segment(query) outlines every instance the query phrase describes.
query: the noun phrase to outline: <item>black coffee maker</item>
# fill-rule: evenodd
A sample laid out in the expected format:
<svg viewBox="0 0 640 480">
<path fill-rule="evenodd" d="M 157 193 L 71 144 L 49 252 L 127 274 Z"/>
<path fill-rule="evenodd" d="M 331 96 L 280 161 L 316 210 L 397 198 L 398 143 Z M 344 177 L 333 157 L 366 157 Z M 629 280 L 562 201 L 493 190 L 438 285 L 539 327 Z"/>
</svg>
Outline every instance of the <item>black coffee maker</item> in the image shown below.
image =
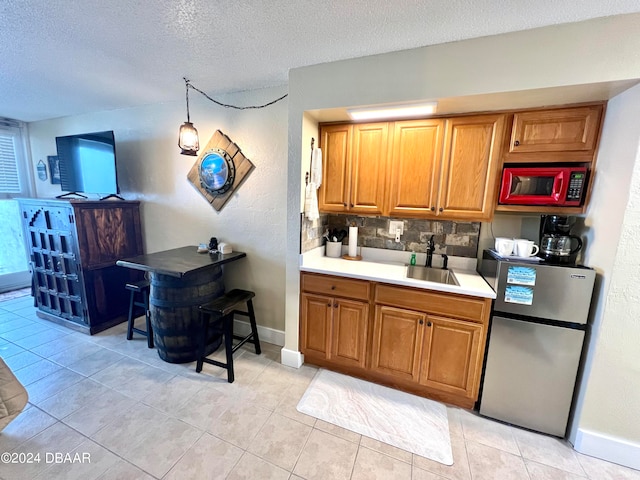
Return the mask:
<svg viewBox="0 0 640 480">
<path fill-rule="evenodd" d="M 577 256 L 583 245 L 581 238 L 575 235 L 571 235 L 570 231 L 575 223 L 575 217 L 555 215 L 542 215 L 540 225 L 540 242 L 538 255 L 548 263 L 568 265 L 574 265 L 576 261 Z"/>
</svg>

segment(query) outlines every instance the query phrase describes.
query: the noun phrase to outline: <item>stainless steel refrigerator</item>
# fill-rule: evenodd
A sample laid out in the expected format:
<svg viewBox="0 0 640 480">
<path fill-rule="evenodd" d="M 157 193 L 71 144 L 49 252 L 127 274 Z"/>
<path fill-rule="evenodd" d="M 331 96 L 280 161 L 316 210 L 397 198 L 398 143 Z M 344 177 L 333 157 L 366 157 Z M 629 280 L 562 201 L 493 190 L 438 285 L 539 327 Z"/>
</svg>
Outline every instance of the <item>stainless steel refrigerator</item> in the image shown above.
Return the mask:
<svg viewBox="0 0 640 480">
<path fill-rule="evenodd" d="M 583 347 L 596 271 L 590 268 L 549 265 L 534 260 L 504 259 L 491 250 L 485 250 L 479 271 L 496 292 L 497 297 L 494 302 L 479 408 L 481 415 L 537 431 L 561 437 L 565 437 Z"/>
</svg>

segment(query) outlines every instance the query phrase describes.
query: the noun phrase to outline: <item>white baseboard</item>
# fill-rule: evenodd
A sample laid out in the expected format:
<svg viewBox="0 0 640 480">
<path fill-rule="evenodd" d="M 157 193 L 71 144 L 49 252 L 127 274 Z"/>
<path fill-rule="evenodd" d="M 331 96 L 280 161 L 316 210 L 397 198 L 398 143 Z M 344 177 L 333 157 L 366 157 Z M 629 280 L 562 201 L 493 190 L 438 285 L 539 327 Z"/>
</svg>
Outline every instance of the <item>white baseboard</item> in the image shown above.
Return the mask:
<svg viewBox="0 0 640 480">
<path fill-rule="evenodd" d="M 613 437 L 587 430 L 579 429 L 577 433 L 574 449 L 579 452 L 586 455 L 598 458 L 634 469 L 640 470 L 640 444 L 635 444 L 623 439 Z"/>
<path fill-rule="evenodd" d="M 285 335 L 284 331 L 274 329 L 257 325 L 258 335 L 261 342 L 263 341 L 269 343 L 280 346 L 284 346 L 285 340 Z M 247 322 L 234 319 L 234 332 L 239 335 L 248 335 L 251 331 L 250 324 Z"/>
<path fill-rule="evenodd" d="M 299 368 L 303 365 L 304 361 L 304 355 L 300 352 L 287 349 L 283 348 L 281 351 L 281 362 L 283 365 L 295 368 Z"/>
<path fill-rule="evenodd" d="M 261 342 L 265 342 L 280 346 L 284 346 L 285 342 L 285 335 L 284 331 L 274 329 L 258 325 L 258 335 Z M 300 368 L 304 362 L 304 357 L 301 352 L 289 350 L 284 348 L 281 351 L 281 362 L 283 365 L 295 368 Z M 234 332 L 239 335 L 247 335 L 251 332 L 250 325 L 248 322 L 234 319 Z"/>
<path fill-rule="evenodd" d="M 31 286 L 31 276 L 30 272 L 20 272 L 16 273 L 11 273 L 3 275 L 3 282 L 0 286 L 0 293 L 6 292 L 19 289 L 24 288 Z"/>
</svg>

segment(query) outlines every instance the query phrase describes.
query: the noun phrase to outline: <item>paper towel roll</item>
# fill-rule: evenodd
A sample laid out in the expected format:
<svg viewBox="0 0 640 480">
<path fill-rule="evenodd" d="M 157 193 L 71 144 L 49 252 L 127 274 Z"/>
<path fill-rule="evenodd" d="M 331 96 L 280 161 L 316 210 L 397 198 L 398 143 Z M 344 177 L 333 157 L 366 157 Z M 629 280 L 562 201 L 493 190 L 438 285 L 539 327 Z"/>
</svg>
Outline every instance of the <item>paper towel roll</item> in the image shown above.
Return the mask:
<svg viewBox="0 0 640 480">
<path fill-rule="evenodd" d="M 348 255 L 352 257 L 357 257 L 357 240 L 358 232 L 357 234 L 358 228 L 356 227 L 349 227 L 348 251 Z"/>
</svg>

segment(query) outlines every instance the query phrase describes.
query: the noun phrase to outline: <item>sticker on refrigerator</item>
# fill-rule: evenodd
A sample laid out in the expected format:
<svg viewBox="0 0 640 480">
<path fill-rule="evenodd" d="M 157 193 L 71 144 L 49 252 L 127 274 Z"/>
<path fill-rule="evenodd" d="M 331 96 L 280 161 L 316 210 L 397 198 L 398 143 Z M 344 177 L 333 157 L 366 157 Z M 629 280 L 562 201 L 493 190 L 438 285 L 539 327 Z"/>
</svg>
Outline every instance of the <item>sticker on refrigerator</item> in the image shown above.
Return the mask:
<svg viewBox="0 0 640 480">
<path fill-rule="evenodd" d="M 532 305 L 533 301 L 533 288 L 524 286 L 509 285 L 505 287 L 504 300 L 507 303 L 512 303 L 526 305 Z"/>
<path fill-rule="evenodd" d="M 507 284 L 529 285 L 534 286 L 536 283 L 536 269 L 531 267 L 517 266 L 509 266 L 507 272 Z"/>
</svg>

